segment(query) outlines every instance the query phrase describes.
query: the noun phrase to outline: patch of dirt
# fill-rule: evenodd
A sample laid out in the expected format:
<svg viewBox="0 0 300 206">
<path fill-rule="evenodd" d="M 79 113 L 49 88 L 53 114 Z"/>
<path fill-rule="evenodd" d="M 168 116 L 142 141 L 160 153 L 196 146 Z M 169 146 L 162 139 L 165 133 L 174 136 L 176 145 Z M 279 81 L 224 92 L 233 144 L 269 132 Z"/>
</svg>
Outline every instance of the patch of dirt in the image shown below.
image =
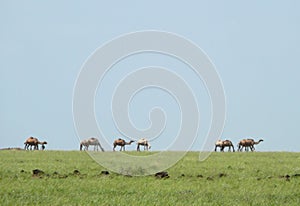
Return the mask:
<svg viewBox="0 0 300 206">
<path fill-rule="evenodd" d="M 228 175 L 224 173 L 220 173 L 218 176 L 221 178 L 222 177 L 226 177 Z"/>
<path fill-rule="evenodd" d="M 80 175 L 80 171 L 76 169 L 76 170 L 73 171 L 73 175 Z"/>
<path fill-rule="evenodd" d="M 7 148 L 1 148 L 0 150 L 25 150 L 22 148 L 18 147 L 14 147 L 10 148 L 11 147 Z"/>
<path fill-rule="evenodd" d="M 211 181 L 215 179 L 211 176 L 207 177 L 206 179 Z"/>
<path fill-rule="evenodd" d="M 45 174 L 42 170 L 38 169 L 35 169 L 31 172 L 33 172 L 33 175 L 31 176 L 36 177 L 40 177 L 44 175 Z"/>
<path fill-rule="evenodd" d="M 109 172 L 107 171 L 101 171 L 101 174 L 104 175 L 109 175 Z"/>
<path fill-rule="evenodd" d="M 161 171 L 163 172 L 159 172 L 155 174 L 155 177 L 160 178 L 169 178 L 170 177 L 168 173 L 169 172 Z"/>
</svg>

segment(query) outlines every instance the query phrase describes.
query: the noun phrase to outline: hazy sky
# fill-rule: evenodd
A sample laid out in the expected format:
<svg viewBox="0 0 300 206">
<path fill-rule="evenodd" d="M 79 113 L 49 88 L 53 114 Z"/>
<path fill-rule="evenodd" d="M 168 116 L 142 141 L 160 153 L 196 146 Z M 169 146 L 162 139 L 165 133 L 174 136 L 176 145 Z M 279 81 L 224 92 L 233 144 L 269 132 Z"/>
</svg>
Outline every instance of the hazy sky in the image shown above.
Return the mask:
<svg viewBox="0 0 300 206">
<path fill-rule="evenodd" d="M 172 1 L 78 1 L 4 1 L 0 1 L 0 57 L 0 91 L 1 95 L 0 108 L 0 148 L 9 147 L 23 147 L 24 140 L 30 135 L 49 142 L 47 149 L 59 149 L 74 150 L 79 148 L 79 138 L 76 133 L 73 122 L 72 105 L 73 90 L 77 77 L 84 62 L 95 50 L 106 42 L 125 33 L 143 30 L 161 30 L 175 33 L 193 41 L 208 55 L 214 64 L 222 80 L 226 95 L 227 109 L 227 116 L 222 139 L 230 139 L 235 143 L 246 137 L 261 138 L 265 141 L 256 147 L 258 151 L 299 151 L 300 96 L 298 90 L 300 86 L 300 12 L 300 4 L 297 0 L 277 1 L 273 0 L 267 1 L 190 1 L 179 3 Z M 154 65 L 170 68 L 182 75 L 194 90 L 199 102 L 203 128 L 196 142 L 193 146 L 193 150 L 200 150 L 209 122 L 210 109 L 208 96 L 200 79 L 196 79 L 190 74 L 182 63 L 167 56 L 154 54 L 142 54 L 126 59 L 115 66 L 99 88 L 95 98 L 96 105 L 95 109 L 99 126 L 106 132 L 109 144 L 103 143 L 106 150 L 110 150 L 113 139 L 122 135 L 116 130 L 111 117 L 108 99 L 114 89 L 115 84 L 125 74 L 140 67 Z M 165 149 L 176 133 L 180 116 L 178 106 L 172 97 L 152 88 L 140 93 L 132 101 L 130 114 L 133 122 L 140 128 L 147 128 L 149 109 L 156 105 L 164 106 L 170 122 L 166 126 L 167 130 L 161 140 L 156 138 L 152 143 L 155 150 Z M 129 151 L 136 146 L 128 146 Z"/>
</svg>

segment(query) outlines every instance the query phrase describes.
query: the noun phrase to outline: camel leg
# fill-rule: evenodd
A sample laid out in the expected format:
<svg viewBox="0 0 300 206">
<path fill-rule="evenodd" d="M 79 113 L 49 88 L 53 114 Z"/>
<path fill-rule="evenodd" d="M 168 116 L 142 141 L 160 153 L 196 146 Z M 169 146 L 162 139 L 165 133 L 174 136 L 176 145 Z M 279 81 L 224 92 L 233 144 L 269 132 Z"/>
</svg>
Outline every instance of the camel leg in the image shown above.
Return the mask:
<svg viewBox="0 0 300 206">
<path fill-rule="evenodd" d="M 138 143 L 137 147 L 137 151 L 140 151 L 140 145 Z"/>
<path fill-rule="evenodd" d="M 29 150 L 29 146 L 31 146 L 29 144 L 25 144 L 25 150 Z"/>
</svg>

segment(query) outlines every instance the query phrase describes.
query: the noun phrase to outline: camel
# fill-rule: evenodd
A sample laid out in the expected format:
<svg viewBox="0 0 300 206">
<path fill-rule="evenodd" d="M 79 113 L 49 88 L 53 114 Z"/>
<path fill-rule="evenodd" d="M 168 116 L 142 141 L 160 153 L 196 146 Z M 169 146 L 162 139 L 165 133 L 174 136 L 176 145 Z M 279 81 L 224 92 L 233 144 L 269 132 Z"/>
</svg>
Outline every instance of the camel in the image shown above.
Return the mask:
<svg viewBox="0 0 300 206">
<path fill-rule="evenodd" d="M 224 148 L 227 147 L 229 147 L 228 151 L 231 151 L 231 146 L 233 150 L 234 153 L 235 151 L 234 147 L 231 141 L 230 140 L 226 140 L 222 141 L 223 140 L 218 140 L 215 144 L 215 151 L 217 151 L 217 147 L 220 147 L 220 151 L 224 152 Z"/>
<path fill-rule="evenodd" d="M 30 150 L 32 150 L 32 145 L 34 150 L 39 150 L 39 149 L 38 145 L 41 144 L 42 146 L 42 150 L 46 149 L 45 148 L 45 146 L 44 145 L 48 143 L 46 141 L 42 141 L 42 142 L 38 140 L 39 139 L 33 137 L 29 137 L 29 139 L 28 137 L 24 143 L 25 146 L 24 147 L 25 150 L 29 150 L 29 146 L 30 146 Z"/>
<path fill-rule="evenodd" d="M 91 138 L 83 140 L 80 143 L 80 152 L 83 148 L 84 150 L 88 150 L 88 149 L 90 145 L 94 145 L 94 151 L 98 150 L 97 151 L 99 150 L 99 147 L 103 153 L 104 151 L 104 150 L 99 141 L 97 138 L 91 137 Z"/>
<path fill-rule="evenodd" d="M 141 138 L 141 139 L 137 141 L 137 151 L 140 151 L 140 145 L 144 146 L 144 150 L 147 150 L 151 148 L 151 146 L 147 139 L 143 138 Z"/>
<path fill-rule="evenodd" d="M 122 148 L 124 152 L 125 150 L 125 145 L 131 145 L 131 143 L 135 141 L 131 140 L 128 142 L 127 143 L 124 139 L 118 138 L 120 139 L 115 140 L 113 144 L 113 151 L 115 151 L 116 146 L 121 146 L 120 152 L 121 150 L 122 152 Z"/>
<path fill-rule="evenodd" d="M 260 139 L 259 141 L 255 142 L 254 139 L 244 139 L 242 140 L 238 143 L 238 151 L 242 151 L 244 147 L 245 149 L 245 151 L 249 151 L 249 147 L 252 152 L 255 150 L 254 145 L 258 144 L 264 140 Z"/>
</svg>

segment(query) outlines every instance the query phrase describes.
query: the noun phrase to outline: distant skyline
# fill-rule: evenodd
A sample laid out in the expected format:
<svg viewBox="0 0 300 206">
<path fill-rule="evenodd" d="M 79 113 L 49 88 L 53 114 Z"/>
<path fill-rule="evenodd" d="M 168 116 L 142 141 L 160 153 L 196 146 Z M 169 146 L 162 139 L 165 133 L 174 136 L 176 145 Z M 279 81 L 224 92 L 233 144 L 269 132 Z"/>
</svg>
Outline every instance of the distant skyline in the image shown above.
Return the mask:
<svg viewBox="0 0 300 206">
<path fill-rule="evenodd" d="M 297 0 L 277 1 L 253 1 L 243 2 L 231 0 L 225 2 L 193 1 L 178 3 L 171 1 L 153 1 L 149 2 L 131 1 L 122 2 L 112 1 L 94 1 L 88 2 L 60 1 L 42 2 L 30 1 L 0 1 L 0 24 L 2 29 L 0 35 L 0 91 L 1 95 L 0 108 L 0 148 L 13 147 L 22 147 L 26 137 L 33 136 L 48 142 L 46 149 L 53 150 L 79 150 L 79 139 L 73 123 L 72 102 L 75 82 L 84 63 L 95 50 L 107 42 L 121 35 L 137 31 L 150 30 L 166 31 L 185 37 L 199 46 L 209 57 L 214 64 L 223 84 L 226 97 L 226 121 L 221 139 L 231 139 L 235 145 L 243 138 L 265 139 L 262 143 L 256 146 L 256 151 L 300 151 L 298 126 L 300 121 L 300 97 L 298 90 L 300 86 L 300 64 L 299 60 L 300 48 L 300 4 Z M 109 100 L 119 81 L 129 73 L 143 67 L 156 66 L 167 68 L 183 77 L 195 93 L 200 112 L 200 132 L 191 150 L 201 150 L 209 125 L 211 116 L 209 95 L 201 79 L 195 76 L 188 66 L 176 59 L 166 55 L 148 52 L 127 57 L 114 66 L 99 86 L 95 95 L 95 112 L 98 123 L 108 137 L 103 144 L 105 150 L 111 151 L 113 140 L 122 136 L 113 123 Z M 129 106 L 130 119 L 140 130 L 149 127 L 148 112 L 155 106 L 164 107 L 167 117 L 166 130 L 162 135 L 151 142 L 153 150 L 165 150 L 178 131 L 180 124 L 179 106 L 171 95 L 155 88 L 148 88 L 136 94 Z M 133 144 L 126 149 L 135 150 L 137 145 Z"/>
</svg>

